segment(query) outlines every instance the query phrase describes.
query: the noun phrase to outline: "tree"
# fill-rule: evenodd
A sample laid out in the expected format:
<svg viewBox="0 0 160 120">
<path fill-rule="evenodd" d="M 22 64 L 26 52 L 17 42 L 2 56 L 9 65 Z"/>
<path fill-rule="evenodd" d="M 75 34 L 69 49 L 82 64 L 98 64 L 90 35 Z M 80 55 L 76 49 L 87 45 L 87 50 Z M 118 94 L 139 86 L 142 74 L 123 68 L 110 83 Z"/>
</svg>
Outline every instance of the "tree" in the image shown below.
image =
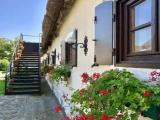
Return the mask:
<svg viewBox="0 0 160 120">
<path fill-rule="evenodd" d="M 4 38 L 0 38 L 0 60 L 4 59 L 5 58 L 9 60 L 14 47 L 13 47 L 15 43 L 14 41 Z"/>
<path fill-rule="evenodd" d="M 0 38 L 0 71 L 6 71 L 8 64 L 9 66 L 9 61 L 13 52 L 13 51 L 15 48 L 15 46 L 17 39 L 13 40 L 11 40 L 4 38 Z"/>
<path fill-rule="evenodd" d="M 0 60 L 0 71 L 6 71 L 9 64 L 9 62 L 6 58 L 2 58 L 4 59 Z"/>
</svg>

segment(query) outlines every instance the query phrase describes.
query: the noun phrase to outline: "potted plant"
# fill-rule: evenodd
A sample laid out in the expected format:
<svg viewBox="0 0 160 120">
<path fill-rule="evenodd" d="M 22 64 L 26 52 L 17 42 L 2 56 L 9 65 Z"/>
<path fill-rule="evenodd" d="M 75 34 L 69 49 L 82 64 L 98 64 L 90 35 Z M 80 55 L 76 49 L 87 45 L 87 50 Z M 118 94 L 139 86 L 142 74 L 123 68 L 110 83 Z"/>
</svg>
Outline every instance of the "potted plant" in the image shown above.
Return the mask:
<svg viewBox="0 0 160 120">
<path fill-rule="evenodd" d="M 68 84 L 68 79 L 71 75 L 71 72 L 69 66 L 63 65 L 58 65 L 60 66 L 56 66 L 54 70 L 52 71 L 51 76 L 52 80 L 53 80 L 60 81 L 58 80 L 66 81 Z"/>
<path fill-rule="evenodd" d="M 42 76 L 46 75 L 48 72 L 50 74 L 54 68 L 53 66 L 45 65 L 41 67 L 41 72 Z"/>
<path fill-rule="evenodd" d="M 104 73 L 100 76 L 98 75 L 97 79 L 95 79 L 97 73 L 93 74 L 95 75 L 89 76 L 87 73 L 83 73 L 81 77 L 82 77 L 82 82 L 88 86 L 82 89 L 79 89 L 73 93 L 71 100 L 71 101 L 74 105 L 72 111 L 72 113 L 76 112 L 77 113 L 78 112 L 80 116 L 91 116 L 96 120 L 100 120 L 98 119 L 105 120 L 113 120 L 111 119 L 125 120 L 129 119 L 133 120 L 137 120 L 139 115 L 141 114 L 141 112 L 149 110 L 152 106 L 158 106 L 160 103 L 160 86 L 156 85 L 148 84 L 148 82 L 146 82 L 142 81 L 137 78 L 131 73 L 125 70 L 121 70 L 115 69 L 116 70 L 111 70 Z"/>
</svg>

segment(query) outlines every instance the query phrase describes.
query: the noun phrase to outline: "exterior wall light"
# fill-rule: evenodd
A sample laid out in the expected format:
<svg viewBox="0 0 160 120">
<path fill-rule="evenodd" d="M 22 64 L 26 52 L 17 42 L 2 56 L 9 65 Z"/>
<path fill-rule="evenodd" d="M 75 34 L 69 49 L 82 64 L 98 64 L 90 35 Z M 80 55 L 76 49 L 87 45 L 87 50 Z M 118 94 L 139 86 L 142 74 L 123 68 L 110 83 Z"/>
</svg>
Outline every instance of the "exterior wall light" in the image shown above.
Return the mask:
<svg viewBox="0 0 160 120">
<path fill-rule="evenodd" d="M 84 38 L 84 42 L 82 43 L 76 43 L 78 42 L 73 43 L 69 43 L 73 49 L 77 49 L 77 48 L 80 44 L 80 48 L 84 48 L 84 52 L 85 56 L 87 55 L 88 51 L 88 37 L 86 35 Z"/>
</svg>

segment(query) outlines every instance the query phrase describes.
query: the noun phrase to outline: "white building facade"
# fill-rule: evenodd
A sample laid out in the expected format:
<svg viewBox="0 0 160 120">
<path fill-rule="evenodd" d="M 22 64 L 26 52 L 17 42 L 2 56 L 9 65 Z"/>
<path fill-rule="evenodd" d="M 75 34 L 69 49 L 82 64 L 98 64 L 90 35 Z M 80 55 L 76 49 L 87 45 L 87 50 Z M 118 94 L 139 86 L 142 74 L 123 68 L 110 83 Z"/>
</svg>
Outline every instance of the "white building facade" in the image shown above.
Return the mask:
<svg viewBox="0 0 160 120">
<path fill-rule="evenodd" d="M 159 52 L 160 48 L 160 39 L 159 30 L 160 26 L 158 22 L 160 15 L 160 5 L 155 6 L 157 3 L 160 4 L 159 0 L 147 0 L 143 1 L 139 0 L 121 0 L 117 1 L 101 0 L 75 0 L 68 10 L 67 14 L 60 14 L 55 24 L 59 26 L 58 30 L 56 30 L 58 34 L 50 38 L 50 45 L 44 45 L 46 49 L 41 58 L 42 62 L 47 61 L 46 63 L 50 65 L 58 65 L 61 63 L 65 63 L 72 66 L 71 72 L 71 76 L 69 82 L 67 86 L 63 83 L 57 83 L 50 79 L 48 75 L 46 78 L 50 86 L 53 91 L 67 114 L 69 115 L 71 106 L 69 101 L 64 101 L 63 95 L 68 95 L 68 99 L 75 90 L 86 86 L 82 84 L 81 74 L 85 72 L 89 73 L 91 75 L 96 72 L 97 73 L 102 73 L 108 70 L 117 68 L 122 69 L 126 69 L 130 71 L 136 75 L 139 79 L 144 80 L 148 80 L 149 78 L 150 72 L 155 71 L 153 70 L 159 71 L 160 65 L 160 56 Z M 83 48 L 81 48 L 80 45 L 75 49 L 70 48 L 66 49 L 67 48 L 65 43 L 83 43 L 86 36 L 88 43 L 88 50 L 86 56 Z M 59 20 L 61 16 L 61 18 L 65 17 L 59 24 Z M 65 6 L 62 11 L 65 12 Z M 44 36 L 44 41 L 47 41 Z M 152 7 L 152 5 L 157 7 Z M 55 55 L 53 59 L 53 54 Z M 75 47 L 74 45 L 71 47 Z M 69 2 L 70 0 L 66 1 Z"/>
</svg>

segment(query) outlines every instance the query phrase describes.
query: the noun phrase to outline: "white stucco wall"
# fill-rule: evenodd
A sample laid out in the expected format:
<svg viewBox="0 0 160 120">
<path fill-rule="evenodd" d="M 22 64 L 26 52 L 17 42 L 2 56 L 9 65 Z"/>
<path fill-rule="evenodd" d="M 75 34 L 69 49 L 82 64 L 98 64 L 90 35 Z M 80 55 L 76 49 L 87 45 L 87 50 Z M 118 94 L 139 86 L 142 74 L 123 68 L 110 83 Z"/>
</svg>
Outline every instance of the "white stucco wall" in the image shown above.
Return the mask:
<svg viewBox="0 0 160 120">
<path fill-rule="evenodd" d="M 65 20 L 60 30 L 59 36 L 55 39 L 53 41 L 51 46 L 48 50 L 48 53 L 55 50 L 55 48 L 57 53 L 61 54 L 61 49 L 60 44 L 61 46 L 61 41 L 65 39 L 68 34 L 75 29 L 78 29 L 78 42 L 83 42 L 85 34 L 88 38 L 88 53 L 85 57 L 83 49 L 79 48 L 78 49 L 78 62 L 77 67 L 73 67 L 71 77 L 68 85 L 66 86 L 62 84 L 56 84 L 51 81 L 47 78 L 49 82 L 51 87 L 55 93 L 62 105 L 65 109 L 67 114 L 69 114 L 70 108 L 70 104 L 64 101 L 62 96 L 65 94 L 71 95 L 73 91 L 73 89 L 77 89 L 85 86 L 82 85 L 82 84 L 80 75 L 84 72 L 88 72 L 90 74 L 97 72 L 101 73 L 105 71 L 116 67 L 112 66 L 106 66 L 108 65 L 91 68 L 91 66 L 94 62 L 94 44 L 93 40 L 95 36 L 94 31 L 94 22 L 95 10 L 95 6 L 101 3 L 106 0 L 77 0 L 70 13 Z M 144 80 L 148 79 L 149 75 L 149 73 L 154 70 L 153 69 L 133 68 L 125 68 L 132 72 L 139 78 L 143 80 Z M 46 53 L 42 58 L 42 60 L 46 58 Z M 58 58 L 55 63 L 60 64 L 58 60 Z M 124 68 L 119 68 L 122 69 Z"/>
</svg>

